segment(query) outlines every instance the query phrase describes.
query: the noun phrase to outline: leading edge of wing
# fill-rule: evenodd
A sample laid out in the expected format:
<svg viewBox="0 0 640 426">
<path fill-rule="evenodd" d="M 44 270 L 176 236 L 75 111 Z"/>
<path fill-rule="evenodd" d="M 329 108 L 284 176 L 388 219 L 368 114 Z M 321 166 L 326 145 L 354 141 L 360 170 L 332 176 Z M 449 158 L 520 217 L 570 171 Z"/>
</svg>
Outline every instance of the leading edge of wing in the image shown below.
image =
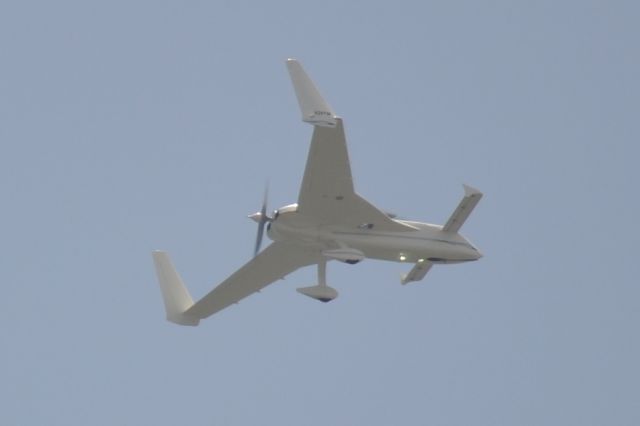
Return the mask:
<svg viewBox="0 0 640 426">
<path fill-rule="evenodd" d="M 250 261 L 243 266 L 187 310 L 184 314 L 189 317 L 204 319 L 262 289 L 275 281 L 304 266 L 319 262 L 319 253 L 301 247 L 279 242 L 274 242 Z"/>
</svg>

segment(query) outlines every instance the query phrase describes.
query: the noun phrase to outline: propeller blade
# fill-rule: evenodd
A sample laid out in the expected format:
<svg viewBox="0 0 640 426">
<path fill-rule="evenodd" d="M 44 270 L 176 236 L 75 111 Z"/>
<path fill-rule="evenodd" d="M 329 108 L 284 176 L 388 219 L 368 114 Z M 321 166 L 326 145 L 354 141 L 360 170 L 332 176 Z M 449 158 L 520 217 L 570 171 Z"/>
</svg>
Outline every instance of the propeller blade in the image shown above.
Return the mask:
<svg viewBox="0 0 640 426">
<path fill-rule="evenodd" d="M 259 214 L 255 214 L 251 216 L 251 217 L 258 222 L 258 229 L 254 251 L 254 258 L 260 250 L 263 239 L 265 224 L 272 219 L 267 216 L 267 202 L 268 198 L 269 186 L 268 182 L 266 183 L 264 193 L 262 206 Z"/>
<path fill-rule="evenodd" d="M 269 183 L 268 179 L 265 183 L 265 187 L 263 197 L 263 202 L 262 204 L 263 210 L 266 214 L 266 209 L 268 200 L 269 190 Z"/>
<path fill-rule="evenodd" d="M 255 246 L 254 251 L 254 257 L 257 255 L 260 250 L 262 242 L 264 231 L 265 221 L 261 220 L 258 225 L 258 229 Z"/>
</svg>

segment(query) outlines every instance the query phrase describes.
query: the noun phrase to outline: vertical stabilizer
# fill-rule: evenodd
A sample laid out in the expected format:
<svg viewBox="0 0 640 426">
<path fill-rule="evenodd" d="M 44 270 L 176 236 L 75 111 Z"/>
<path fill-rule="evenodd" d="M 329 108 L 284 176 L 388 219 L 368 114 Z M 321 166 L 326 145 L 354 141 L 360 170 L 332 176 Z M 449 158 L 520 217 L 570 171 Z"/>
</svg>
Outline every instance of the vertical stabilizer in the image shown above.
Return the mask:
<svg viewBox="0 0 640 426">
<path fill-rule="evenodd" d="M 175 269 L 169 256 L 166 252 L 160 251 L 154 251 L 152 254 L 154 259 L 155 267 L 164 301 L 166 312 L 166 319 L 180 325 L 188 325 L 195 326 L 199 324 L 199 319 L 187 316 L 183 313 L 193 305 L 193 301 L 181 278 Z"/>
</svg>

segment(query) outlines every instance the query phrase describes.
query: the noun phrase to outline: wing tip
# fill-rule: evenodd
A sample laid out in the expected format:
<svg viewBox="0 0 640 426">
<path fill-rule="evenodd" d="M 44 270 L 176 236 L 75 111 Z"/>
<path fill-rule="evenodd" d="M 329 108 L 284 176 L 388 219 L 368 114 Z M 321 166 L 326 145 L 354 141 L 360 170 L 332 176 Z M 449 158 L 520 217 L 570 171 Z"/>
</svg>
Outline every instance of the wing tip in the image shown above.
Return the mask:
<svg viewBox="0 0 640 426">
<path fill-rule="evenodd" d="M 288 58 L 286 63 L 300 109 L 303 121 L 315 126 L 328 127 L 336 127 L 336 113 L 324 98 L 299 61 L 293 58 Z"/>
<path fill-rule="evenodd" d="M 199 318 L 186 314 L 186 311 L 193 306 L 193 301 L 180 276 L 177 272 L 167 252 L 160 250 L 152 250 L 152 256 L 154 261 L 156 272 L 164 302 L 167 320 L 180 325 L 197 326 L 199 323 Z"/>
<path fill-rule="evenodd" d="M 471 196 L 475 195 L 482 196 L 483 194 L 481 191 L 469 185 L 465 184 L 463 184 L 463 186 L 465 193 L 466 196 Z"/>
</svg>

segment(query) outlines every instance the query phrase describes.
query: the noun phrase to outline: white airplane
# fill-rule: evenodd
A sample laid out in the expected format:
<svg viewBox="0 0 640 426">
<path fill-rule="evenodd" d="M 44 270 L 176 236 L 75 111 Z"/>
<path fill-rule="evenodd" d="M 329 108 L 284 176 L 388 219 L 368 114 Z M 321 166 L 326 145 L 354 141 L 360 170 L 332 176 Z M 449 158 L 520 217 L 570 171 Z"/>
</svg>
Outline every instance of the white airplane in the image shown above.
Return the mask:
<svg viewBox="0 0 640 426">
<path fill-rule="evenodd" d="M 239 301 L 304 266 L 317 265 L 318 285 L 297 289 L 303 294 L 323 302 L 332 301 L 339 293 L 326 283 L 326 265 L 328 260 L 337 260 L 353 265 L 367 258 L 408 263 L 414 266 L 400 278 L 402 284 L 422 280 L 433 264 L 451 264 L 478 260 L 482 255 L 477 248 L 458 232 L 483 195 L 480 191 L 465 185 L 465 195 L 444 226 L 398 219 L 380 210 L 355 192 L 350 166 L 342 121 L 323 98 L 298 61 L 288 58 L 287 65 L 302 113 L 302 120 L 313 125 L 314 129 L 303 179 L 297 202 L 275 210 L 272 216 L 267 216 L 266 195 L 260 212 L 248 216 L 259 224 L 254 257 L 195 304 L 166 252 L 154 250 L 153 257 L 164 301 L 167 320 L 178 324 L 196 326 L 200 321 Z M 269 237 L 274 242 L 259 253 L 265 226 Z"/>
</svg>

